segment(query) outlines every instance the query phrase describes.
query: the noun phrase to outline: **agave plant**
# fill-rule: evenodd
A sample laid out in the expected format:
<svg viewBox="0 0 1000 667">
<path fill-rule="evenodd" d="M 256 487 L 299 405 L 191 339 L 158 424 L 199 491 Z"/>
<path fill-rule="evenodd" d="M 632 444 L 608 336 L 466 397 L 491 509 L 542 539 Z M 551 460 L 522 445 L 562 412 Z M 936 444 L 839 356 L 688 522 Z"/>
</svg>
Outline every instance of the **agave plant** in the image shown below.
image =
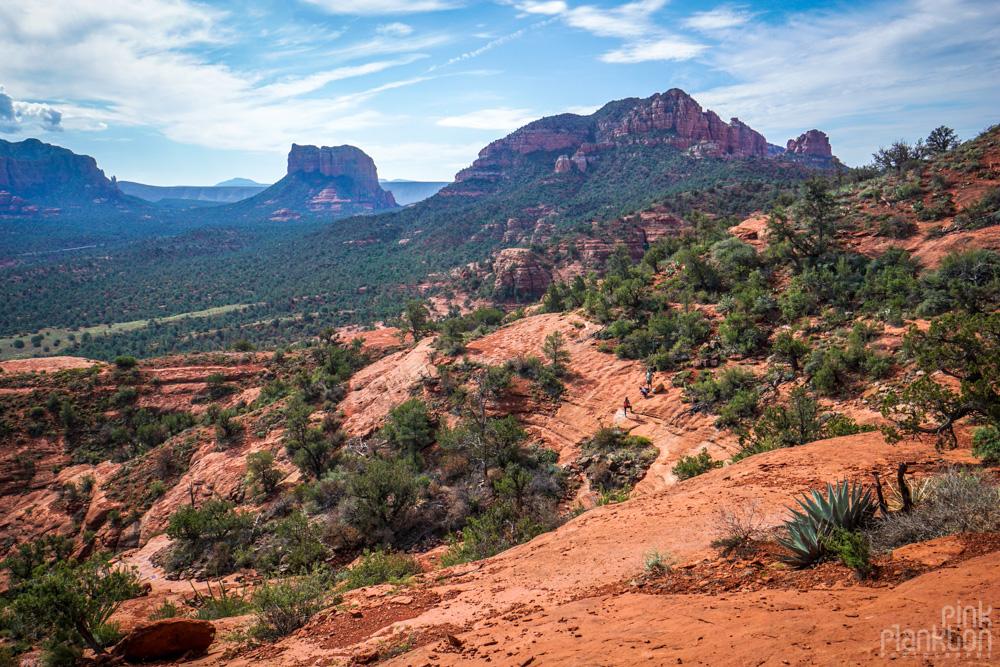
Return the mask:
<svg viewBox="0 0 1000 667">
<path fill-rule="evenodd" d="M 912 502 L 914 506 L 919 505 L 929 499 L 934 490 L 932 477 L 927 477 L 920 480 L 912 479 L 908 482 Z M 891 512 L 896 512 L 901 510 L 904 504 L 902 494 L 898 486 L 890 481 L 886 485 L 888 489 L 887 500 L 887 509 Z"/>
<path fill-rule="evenodd" d="M 869 486 L 860 486 L 845 479 L 835 486 L 827 483 L 825 496 L 821 491 L 814 489 L 802 499 L 797 499 L 801 511 L 789 507 L 792 516 L 785 524 L 787 536 L 776 539 L 790 553 L 782 558 L 787 563 L 796 567 L 806 567 L 819 561 L 826 554 L 822 539 L 838 528 L 852 532 L 861 528 L 871 520 L 876 510 L 876 504 Z"/>
</svg>

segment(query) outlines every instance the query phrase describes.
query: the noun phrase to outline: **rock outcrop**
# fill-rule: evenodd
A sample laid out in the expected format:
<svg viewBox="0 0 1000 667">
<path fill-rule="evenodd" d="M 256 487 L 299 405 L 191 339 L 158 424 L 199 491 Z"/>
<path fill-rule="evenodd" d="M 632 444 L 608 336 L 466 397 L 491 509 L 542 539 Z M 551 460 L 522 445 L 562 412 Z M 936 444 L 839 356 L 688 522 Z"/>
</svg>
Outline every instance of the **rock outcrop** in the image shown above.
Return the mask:
<svg viewBox="0 0 1000 667">
<path fill-rule="evenodd" d="M 115 183 L 108 179 L 91 156 L 75 154 L 70 150 L 33 139 L 15 143 L 0 140 L 0 189 L 16 196 L 31 200 L 57 196 L 62 199 L 92 200 L 97 199 L 120 199 L 122 195 Z"/>
<path fill-rule="evenodd" d="M 816 129 L 812 129 L 794 139 L 788 140 L 785 155 L 791 155 L 809 157 L 832 158 L 833 154 L 829 139 L 825 133 Z"/>
<path fill-rule="evenodd" d="M 665 145 L 689 152 L 696 157 L 737 158 L 768 155 L 768 144 L 762 135 L 734 117 L 728 124 L 712 111 L 705 110 L 685 92 L 678 88 L 642 100 L 631 98 L 610 103 L 590 116 L 567 114 L 540 119 L 489 145 L 481 151 L 473 164 L 456 175 L 456 182 L 478 179 L 495 182 L 508 177 L 512 168 L 522 163 L 526 156 L 537 151 L 564 153 L 555 158 L 554 171 L 564 173 L 574 167 L 585 172 L 589 165 L 600 159 L 601 152 L 625 145 Z"/>
<path fill-rule="evenodd" d="M 330 185 L 315 194 L 310 203 L 311 210 L 340 210 L 345 203 L 371 210 L 395 208 L 396 204 L 392 194 L 382 189 L 379 183 L 376 166 L 371 157 L 356 147 L 348 145 L 330 147 L 304 146 L 293 144 L 288 156 L 287 173 L 290 177 L 299 174 L 324 177 L 330 181 Z"/>
<path fill-rule="evenodd" d="M 136 628 L 118 643 L 113 650 L 113 654 L 131 662 L 142 662 L 180 656 L 188 653 L 192 656 L 204 654 L 215 639 L 216 629 L 210 621 L 182 618 L 167 618 Z"/>
<path fill-rule="evenodd" d="M 530 250 L 523 248 L 508 248 L 500 251 L 495 258 L 493 266 L 495 275 L 494 289 L 500 293 L 519 294 L 542 294 L 552 282 L 551 274 L 543 265 L 541 259 Z"/>
</svg>

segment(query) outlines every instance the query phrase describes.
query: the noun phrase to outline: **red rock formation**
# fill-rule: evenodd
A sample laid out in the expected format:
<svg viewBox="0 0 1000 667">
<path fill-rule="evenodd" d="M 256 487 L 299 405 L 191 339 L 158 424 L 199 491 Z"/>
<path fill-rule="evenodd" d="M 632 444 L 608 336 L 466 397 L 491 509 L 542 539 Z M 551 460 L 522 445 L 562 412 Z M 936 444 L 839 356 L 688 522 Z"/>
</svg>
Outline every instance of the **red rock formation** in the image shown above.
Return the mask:
<svg viewBox="0 0 1000 667">
<path fill-rule="evenodd" d="M 204 654 L 215 639 L 216 629 L 210 621 L 182 618 L 168 618 L 139 627 L 131 632 L 114 647 L 113 654 L 124 657 L 127 661 L 143 662 L 178 656 L 189 652 L 193 656 Z"/>
<path fill-rule="evenodd" d="M 60 190 L 60 195 L 88 199 L 97 197 L 119 199 L 121 194 L 116 185 L 103 174 L 93 157 L 74 153 L 68 149 L 44 143 L 35 138 L 16 143 L 0 140 L 0 189 L 18 195 L 31 198 L 48 194 L 56 189 Z"/>
<path fill-rule="evenodd" d="M 825 158 L 833 158 L 832 149 L 827 135 L 821 131 L 813 129 L 796 138 L 788 140 L 785 155 L 810 156 Z"/>
<path fill-rule="evenodd" d="M 565 173 L 570 171 L 573 165 L 568 155 L 561 155 L 556 160 L 554 168 L 555 173 Z"/>
<path fill-rule="evenodd" d="M 345 177 L 354 183 L 349 187 L 326 188 L 312 203 L 321 206 L 326 202 L 344 203 L 349 202 L 373 209 L 390 208 L 396 207 L 396 203 L 391 193 L 382 189 L 378 181 L 376 165 L 370 156 L 354 146 L 346 145 L 332 147 L 302 146 L 293 144 L 288 156 L 287 170 L 288 176 L 299 173 L 308 174 L 318 174 L 332 180 Z"/>
<path fill-rule="evenodd" d="M 763 136 L 735 118 L 726 124 L 714 112 L 703 110 L 694 99 L 679 88 L 643 100 L 631 99 L 611 103 L 590 116 L 584 117 L 568 114 L 540 119 L 485 147 L 472 165 L 456 174 L 456 182 L 478 179 L 496 181 L 508 177 L 511 168 L 522 162 L 524 156 L 537 151 L 574 151 L 568 160 L 581 171 L 586 171 L 588 165 L 600 159 L 600 152 L 618 146 L 638 143 L 646 145 L 667 145 L 683 150 L 689 150 L 697 157 L 747 157 L 768 155 L 767 141 Z M 570 169 L 564 156 L 558 156 L 555 167 L 556 173 L 564 173 Z"/>
<path fill-rule="evenodd" d="M 552 282 L 551 274 L 545 269 L 540 260 L 531 250 L 522 248 L 508 248 L 500 251 L 497 255 L 493 265 L 495 276 L 494 288 L 498 291 L 505 292 L 513 291 L 521 294 L 539 294 L 545 291 Z"/>
<path fill-rule="evenodd" d="M 666 138 L 663 142 L 685 151 L 698 143 L 707 144 L 700 154 L 711 157 L 746 157 L 767 155 L 767 141 L 762 135 L 734 117 L 727 125 L 713 111 L 703 111 L 699 104 L 685 92 L 676 88 L 638 102 L 622 116 L 610 116 L 599 121 L 597 136 L 601 141 L 618 140 L 631 135 L 638 135 L 656 130 L 677 133 L 674 137 Z"/>
</svg>

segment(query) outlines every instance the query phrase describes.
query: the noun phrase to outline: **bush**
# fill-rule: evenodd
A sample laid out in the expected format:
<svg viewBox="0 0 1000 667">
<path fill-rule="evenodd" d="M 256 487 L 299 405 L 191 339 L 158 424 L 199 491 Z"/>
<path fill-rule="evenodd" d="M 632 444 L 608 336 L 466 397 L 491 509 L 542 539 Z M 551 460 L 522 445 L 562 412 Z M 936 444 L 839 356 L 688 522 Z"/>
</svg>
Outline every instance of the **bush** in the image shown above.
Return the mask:
<svg viewBox="0 0 1000 667">
<path fill-rule="evenodd" d="M 114 358 L 112 363 L 119 369 L 124 370 L 129 370 L 134 369 L 137 365 L 137 361 L 134 357 L 128 356 L 119 356 Z"/>
<path fill-rule="evenodd" d="M 167 535 L 173 539 L 194 542 L 204 539 L 214 542 L 225 541 L 250 528 L 253 523 L 253 517 L 249 514 L 237 512 L 231 502 L 220 499 L 213 498 L 206 501 L 199 507 L 188 505 L 182 507 L 169 517 Z"/>
<path fill-rule="evenodd" d="M 878 235 L 894 239 L 903 239 L 908 238 L 918 231 L 916 225 L 907 219 L 904 215 L 897 214 L 888 220 L 881 223 L 878 230 Z"/>
<path fill-rule="evenodd" d="M 411 457 L 432 444 L 434 440 L 432 422 L 425 403 L 421 399 L 413 398 L 390 410 L 387 420 L 380 432 L 394 450 Z"/>
<path fill-rule="evenodd" d="M 1000 430 L 995 426 L 976 428 L 973 433 L 973 455 L 987 463 L 995 464 L 1000 462 Z"/>
<path fill-rule="evenodd" d="M 388 582 L 398 582 L 412 575 L 421 573 L 422 569 L 417 560 L 408 554 L 378 550 L 370 551 L 366 549 L 363 553 L 361 562 L 349 570 L 346 579 L 343 584 L 343 591 L 348 591 L 363 587 L 376 585 Z"/>
<path fill-rule="evenodd" d="M 358 528 L 375 532 L 394 529 L 402 522 L 411 509 L 417 498 L 420 484 L 414 471 L 407 462 L 399 459 L 388 459 L 376 457 L 364 462 L 360 468 L 349 477 L 346 484 L 347 494 L 355 500 L 355 509 L 350 521 Z"/>
<path fill-rule="evenodd" d="M 868 542 L 865 536 L 859 532 L 852 532 L 839 528 L 822 538 L 823 545 L 826 553 L 837 558 L 845 565 L 855 570 L 862 579 L 871 572 L 870 554 Z"/>
<path fill-rule="evenodd" d="M 907 513 L 894 512 L 881 519 L 868 533 L 873 547 L 878 551 L 890 550 L 909 544 L 965 532 L 991 532 L 1000 530 L 1000 498 L 997 487 L 993 486 L 986 475 L 980 472 L 958 469 L 953 469 L 933 479 L 927 492 L 927 499 Z"/>
<path fill-rule="evenodd" d="M 442 566 L 449 566 L 488 558 L 527 541 L 547 531 L 545 527 L 529 516 L 519 515 L 513 502 L 506 500 L 498 500 L 491 505 L 481 517 L 471 518 L 462 533 L 462 542 L 453 539 L 450 549 L 441 557 Z"/>
<path fill-rule="evenodd" d="M 217 589 L 213 589 L 211 581 L 207 581 L 207 593 L 195 592 L 194 606 L 199 607 L 195 617 L 200 620 L 208 621 L 244 615 L 251 611 L 252 605 L 244 593 L 235 593 L 226 588 L 225 583 L 219 580 Z"/>
<path fill-rule="evenodd" d="M 183 609 L 171 600 L 167 600 L 165 599 L 159 607 L 155 608 L 148 618 L 152 621 L 163 619 L 183 617 L 185 615 Z"/>
<path fill-rule="evenodd" d="M 298 577 L 275 579 L 266 579 L 253 591 L 252 600 L 256 620 L 249 632 L 252 637 L 268 641 L 272 641 L 288 635 L 307 624 L 313 615 L 325 607 L 327 603 L 340 604 L 340 596 L 331 599 L 329 592 L 330 581 L 328 575 L 318 570 L 309 575 Z"/>
<path fill-rule="evenodd" d="M 141 592 L 137 570 L 113 566 L 107 556 L 98 555 L 79 565 L 74 562 L 58 561 L 50 566 L 35 568 L 30 580 L 24 583 L 14 604 L 14 610 L 20 617 L 31 620 L 38 630 L 45 630 L 65 638 L 67 645 L 78 646 L 84 643 L 97 653 L 104 652 L 99 639 L 114 639 L 102 636 L 102 629 L 124 601 L 137 597 Z"/>
<path fill-rule="evenodd" d="M 715 461 L 708 452 L 707 448 L 703 448 L 696 456 L 682 456 L 678 462 L 670 471 L 677 476 L 679 481 L 683 481 L 707 472 L 712 469 L 717 468 L 722 466 L 722 461 Z"/>
<path fill-rule="evenodd" d="M 264 495 L 269 495 L 274 491 L 284 475 L 280 470 L 274 467 L 275 458 L 270 452 L 263 451 L 247 454 L 246 459 L 247 479 L 253 489 Z"/>
</svg>

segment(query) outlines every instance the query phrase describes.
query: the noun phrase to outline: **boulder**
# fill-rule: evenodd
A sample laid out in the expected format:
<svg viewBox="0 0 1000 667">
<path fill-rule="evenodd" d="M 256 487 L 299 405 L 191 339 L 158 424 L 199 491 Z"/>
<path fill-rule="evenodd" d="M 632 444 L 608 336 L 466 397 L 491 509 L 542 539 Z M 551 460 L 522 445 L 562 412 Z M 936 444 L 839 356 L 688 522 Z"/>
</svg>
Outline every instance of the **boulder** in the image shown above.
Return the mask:
<svg viewBox="0 0 1000 667">
<path fill-rule="evenodd" d="M 520 294 L 542 294 L 552 282 L 552 277 L 548 270 L 543 266 L 541 259 L 530 250 L 522 248 L 508 248 L 500 251 L 494 261 L 495 282 L 494 289 L 499 292 L 506 292 Z"/>
<path fill-rule="evenodd" d="M 182 618 L 170 618 L 157 621 L 134 629 L 116 645 L 112 653 L 116 656 L 122 656 L 126 661 L 135 662 L 162 659 L 186 654 L 197 655 L 204 654 L 215 639 L 216 628 L 210 621 Z"/>
</svg>

